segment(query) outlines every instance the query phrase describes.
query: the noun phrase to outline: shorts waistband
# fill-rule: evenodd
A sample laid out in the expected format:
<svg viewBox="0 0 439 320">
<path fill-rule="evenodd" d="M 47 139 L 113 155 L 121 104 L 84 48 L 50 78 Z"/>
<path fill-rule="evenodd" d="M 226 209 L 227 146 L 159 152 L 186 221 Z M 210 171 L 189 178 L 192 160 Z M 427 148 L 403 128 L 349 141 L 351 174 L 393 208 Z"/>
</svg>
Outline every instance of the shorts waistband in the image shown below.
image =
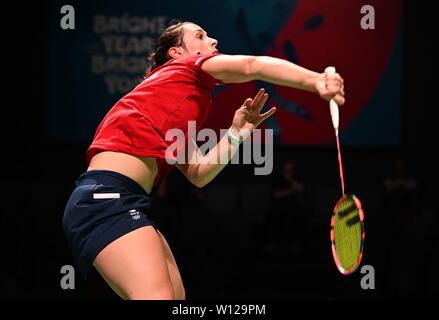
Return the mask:
<svg viewBox="0 0 439 320">
<path fill-rule="evenodd" d="M 91 184 L 116 185 L 115 186 L 121 187 L 129 192 L 139 195 L 150 196 L 137 182 L 126 176 L 116 172 L 107 170 L 92 170 L 84 173 L 80 176 L 76 182 L 76 186 Z"/>
</svg>

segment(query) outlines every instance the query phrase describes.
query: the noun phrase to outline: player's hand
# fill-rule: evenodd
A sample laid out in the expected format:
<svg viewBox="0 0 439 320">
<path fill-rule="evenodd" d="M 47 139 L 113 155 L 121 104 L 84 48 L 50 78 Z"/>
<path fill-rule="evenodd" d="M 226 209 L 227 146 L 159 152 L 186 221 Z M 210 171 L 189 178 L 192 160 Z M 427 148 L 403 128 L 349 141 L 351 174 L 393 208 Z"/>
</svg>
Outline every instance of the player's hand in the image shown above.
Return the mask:
<svg viewBox="0 0 439 320">
<path fill-rule="evenodd" d="M 318 93 L 322 98 L 328 101 L 333 98 L 336 103 L 340 106 L 344 104 L 345 102 L 344 81 L 342 77 L 337 73 L 333 74 L 321 73 L 318 77 L 315 86 Z"/>
<path fill-rule="evenodd" d="M 243 104 L 235 113 L 232 124 L 232 129 L 237 132 L 240 136 L 246 137 L 255 129 L 265 120 L 275 113 L 276 109 L 275 106 L 268 111 L 262 114 L 261 115 L 261 111 L 265 104 L 268 98 L 268 94 L 266 94 L 264 89 L 260 89 L 256 96 L 252 99 L 248 97 Z"/>
</svg>

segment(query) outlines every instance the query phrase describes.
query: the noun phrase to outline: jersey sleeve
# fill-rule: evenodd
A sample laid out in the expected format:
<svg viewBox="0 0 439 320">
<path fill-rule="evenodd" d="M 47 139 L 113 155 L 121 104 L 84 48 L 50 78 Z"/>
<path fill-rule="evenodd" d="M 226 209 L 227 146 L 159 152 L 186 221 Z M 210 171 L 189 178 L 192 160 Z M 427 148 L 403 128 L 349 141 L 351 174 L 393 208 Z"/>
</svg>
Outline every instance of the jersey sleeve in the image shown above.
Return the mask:
<svg viewBox="0 0 439 320">
<path fill-rule="evenodd" d="M 202 64 L 207 60 L 211 58 L 222 54 L 218 53 L 213 53 L 215 54 L 201 55 L 193 56 L 186 58 L 184 58 L 184 63 L 196 69 L 202 79 L 206 81 L 214 87 L 214 86 L 218 85 L 222 85 L 223 83 L 222 81 L 213 77 L 208 73 L 202 69 Z"/>
</svg>

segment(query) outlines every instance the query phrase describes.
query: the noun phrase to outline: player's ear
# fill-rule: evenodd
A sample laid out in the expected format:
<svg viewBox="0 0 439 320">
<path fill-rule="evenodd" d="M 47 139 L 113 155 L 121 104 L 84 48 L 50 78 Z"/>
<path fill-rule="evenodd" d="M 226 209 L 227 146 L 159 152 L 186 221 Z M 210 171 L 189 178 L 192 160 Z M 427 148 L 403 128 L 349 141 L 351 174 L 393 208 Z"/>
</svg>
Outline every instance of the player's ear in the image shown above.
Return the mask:
<svg viewBox="0 0 439 320">
<path fill-rule="evenodd" d="M 170 47 L 168 51 L 168 55 L 173 58 L 179 57 L 183 54 L 183 50 L 182 47 Z"/>
</svg>

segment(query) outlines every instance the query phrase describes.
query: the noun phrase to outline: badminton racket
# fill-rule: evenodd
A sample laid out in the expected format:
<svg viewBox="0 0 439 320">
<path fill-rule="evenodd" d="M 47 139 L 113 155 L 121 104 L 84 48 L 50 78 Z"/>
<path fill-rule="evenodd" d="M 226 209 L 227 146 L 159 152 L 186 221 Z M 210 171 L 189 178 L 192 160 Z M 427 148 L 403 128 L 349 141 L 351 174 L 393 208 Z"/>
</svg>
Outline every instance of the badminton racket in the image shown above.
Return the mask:
<svg viewBox="0 0 439 320">
<path fill-rule="evenodd" d="M 338 270 L 344 275 L 348 275 L 354 272 L 360 264 L 363 256 L 363 251 L 365 235 L 364 220 L 364 212 L 360 201 L 354 194 L 345 194 L 345 186 L 340 146 L 339 135 L 339 109 L 337 104 L 332 98 L 330 101 L 330 111 L 332 122 L 335 132 L 338 155 L 339 170 L 341 185 L 342 195 L 336 203 L 331 219 L 330 230 L 331 247 L 334 261 Z M 324 72 L 328 75 L 335 74 L 335 67 L 327 67 Z"/>
</svg>

